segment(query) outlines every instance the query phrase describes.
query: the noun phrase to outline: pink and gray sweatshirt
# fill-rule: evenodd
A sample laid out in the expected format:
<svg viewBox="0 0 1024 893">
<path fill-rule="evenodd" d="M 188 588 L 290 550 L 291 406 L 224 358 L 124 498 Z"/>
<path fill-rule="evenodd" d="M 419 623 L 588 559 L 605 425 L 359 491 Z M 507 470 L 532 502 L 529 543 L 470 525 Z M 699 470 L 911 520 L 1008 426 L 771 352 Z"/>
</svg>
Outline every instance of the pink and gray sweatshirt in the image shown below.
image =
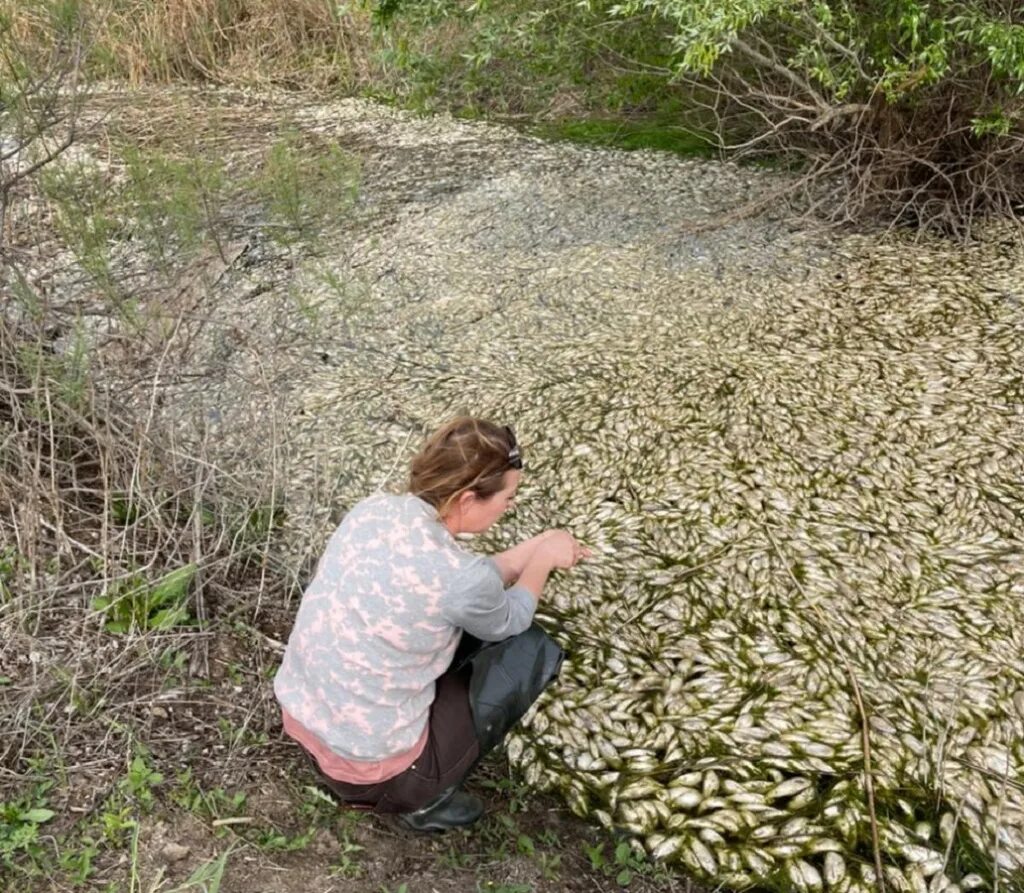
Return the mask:
<svg viewBox="0 0 1024 893">
<path fill-rule="evenodd" d="M 505 589 L 497 563 L 463 549 L 438 518 L 436 510 L 417 496 L 378 494 L 357 503 L 334 532 L 304 595 L 273 688 L 282 708 L 285 731 L 312 753 L 326 774 L 341 781 L 368 784 L 387 779 L 409 767 L 422 751 L 427 739 L 427 720 L 437 678 L 448 668 L 463 630 L 484 641 L 497 641 L 528 629 L 536 607 L 533 595 L 520 585 Z"/>
</svg>

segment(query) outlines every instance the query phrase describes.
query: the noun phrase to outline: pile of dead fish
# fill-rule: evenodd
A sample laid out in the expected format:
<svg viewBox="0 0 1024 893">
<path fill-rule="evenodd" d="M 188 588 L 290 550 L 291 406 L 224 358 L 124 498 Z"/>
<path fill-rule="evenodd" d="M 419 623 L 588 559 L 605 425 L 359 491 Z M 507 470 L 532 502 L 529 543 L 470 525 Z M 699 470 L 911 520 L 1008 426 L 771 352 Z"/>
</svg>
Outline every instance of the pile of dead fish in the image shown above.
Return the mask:
<svg viewBox="0 0 1024 893">
<path fill-rule="evenodd" d="M 626 830 L 656 858 L 677 863 L 709 882 L 741 889 L 928 892 L 1007 889 L 1024 883 L 1024 306 L 1024 262 L 1016 237 L 995 232 L 971 247 L 888 236 L 764 237 L 746 223 L 703 237 L 658 234 L 661 194 L 691 208 L 743 187 L 750 174 L 731 168 L 577 154 L 560 182 L 549 148 L 535 148 L 488 177 L 407 206 L 382 236 L 357 244 L 334 272 L 361 282 L 361 301 L 324 330 L 324 363 L 297 390 L 292 497 L 311 492 L 335 516 L 375 487 L 401 489 L 409 456 L 427 430 L 456 412 L 469 411 L 515 426 L 527 460 L 518 509 L 479 549 L 497 548 L 551 526 L 567 527 L 595 551 L 592 561 L 550 581 L 537 616 L 570 652 L 558 682 L 507 743 L 509 759 L 531 784 L 562 792 L 574 811 L 610 829 Z M 325 537 L 329 522 L 311 516 L 310 529 Z M 617 219 L 607 209 L 619 200 L 632 203 Z"/>
</svg>

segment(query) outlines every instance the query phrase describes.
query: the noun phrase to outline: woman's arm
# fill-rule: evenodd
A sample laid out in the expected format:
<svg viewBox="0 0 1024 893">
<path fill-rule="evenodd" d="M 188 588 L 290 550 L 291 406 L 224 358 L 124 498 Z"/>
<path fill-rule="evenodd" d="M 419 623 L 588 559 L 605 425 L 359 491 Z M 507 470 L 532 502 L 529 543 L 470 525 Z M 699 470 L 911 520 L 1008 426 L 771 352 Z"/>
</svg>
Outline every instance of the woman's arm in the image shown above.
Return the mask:
<svg viewBox="0 0 1024 893">
<path fill-rule="evenodd" d="M 582 558 L 590 556 L 590 551 L 579 545 L 569 533 L 563 530 L 551 530 L 537 538 L 515 586 L 506 589 L 495 579 L 491 570 L 482 571 L 483 561 L 474 566 L 481 568 L 481 579 L 468 580 L 442 600 L 442 615 L 454 625 L 485 641 L 497 641 L 525 630 L 529 625 L 546 581 L 553 570 L 571 568 Z M 512 548 L 502 556 L 516 551 Z M 526 553 L 521 549 L 517 558 Z"/>
<path fill-rule="evenodd" d="M 581 558 L 590 557 L 590 550 L 582 546 L 565 530 L 552 530 L 537 544 L 518 579 L 517 588 L 526 589 L 539 601 L 544 586 L 551 572 L 556 569 L 568 569 L 574 566 Z"/>
<path fill-rule="evenodd" d="M 512 585 L 521 577 L 523 572 L 531 562 L 539 546 L 556 531 L 549 530 L 520 543 L 507 550 L 491 556 L 499 568 L 503 581 L 506 586 Z"/>
</svg>

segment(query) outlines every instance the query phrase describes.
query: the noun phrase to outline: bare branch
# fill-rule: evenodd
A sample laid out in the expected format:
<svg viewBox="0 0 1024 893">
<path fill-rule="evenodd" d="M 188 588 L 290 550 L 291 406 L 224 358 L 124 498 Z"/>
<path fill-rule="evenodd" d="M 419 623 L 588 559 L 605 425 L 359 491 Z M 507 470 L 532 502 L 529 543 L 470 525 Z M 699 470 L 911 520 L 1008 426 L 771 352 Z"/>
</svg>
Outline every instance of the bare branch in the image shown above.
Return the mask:
<svg viewBox="0 0 1024 893">
<path fill-rule="evenodd" d="M 749 57 L 764 67 L 777 73 L 812 98 L 817 108 L 823 113 L 829 108 L 829 103 L 805 80 L 776 58 L 770 58 L 752 47 L 745 41 L 738 37 L 734 37 L 731 45 L 739 49 Z"/>
</svg>

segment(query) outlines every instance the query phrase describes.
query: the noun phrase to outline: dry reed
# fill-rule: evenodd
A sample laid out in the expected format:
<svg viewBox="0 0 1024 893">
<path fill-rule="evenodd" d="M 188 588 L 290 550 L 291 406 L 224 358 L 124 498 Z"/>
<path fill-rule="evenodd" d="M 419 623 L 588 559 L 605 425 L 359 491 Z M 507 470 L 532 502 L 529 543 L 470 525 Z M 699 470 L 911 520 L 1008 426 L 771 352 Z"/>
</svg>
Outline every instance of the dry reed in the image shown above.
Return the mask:
<svg viewBox="0 0 1024 893">
<path fill-rule="evenodd" d="M 231 84 L 271 84 L 319 88 L 352 86 L 364 76 L 369 66 L 370 14 L 353 8 L 343 8 L 329 0 L 289 0 L 284 4 L 265 0 L 175 0 L 166 4 L 147 0 L 102 0 L 83 9 L 83 25 L 89 35 L 91 70 L 100 75 L 126 79 L 132 83 L 186 81 Z M 10 37 L 22 46 L 32 47 L 40 62 L 49 52 L 45 14 L 38 5 L 1 0 L 0 12 L 11 20 Z"/>
</svg>

